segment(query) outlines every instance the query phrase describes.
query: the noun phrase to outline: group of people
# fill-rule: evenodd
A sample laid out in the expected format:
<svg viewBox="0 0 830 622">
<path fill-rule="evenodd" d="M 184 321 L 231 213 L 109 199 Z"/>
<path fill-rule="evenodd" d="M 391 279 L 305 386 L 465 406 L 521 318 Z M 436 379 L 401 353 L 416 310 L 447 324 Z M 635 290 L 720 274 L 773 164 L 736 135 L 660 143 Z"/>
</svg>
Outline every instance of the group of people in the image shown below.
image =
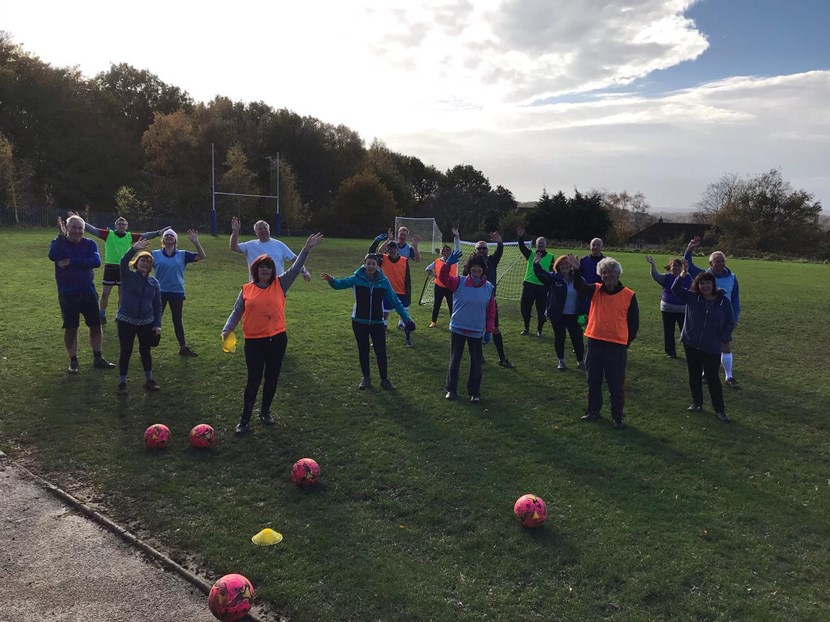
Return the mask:
<svg viewBox="0 0 830 622">
<path fill-rule="evenodd" d="M 127 220 L 119 217 L 113 229 L 99 229 L 72 212 L 66 222 L 58 218 L 58 234 L 48 252 L 55 268 L 70 373 L 78 373 L 77 332 L 82 314 L 89 329 L 94 368 L 115 367 L 102 356 L 102 324 L 106 322 L 107 301 L 112 287 L 118 287 L 119 394 L 127 394 L 127 373 L 136 338 L 148 392 L 160 390 L 153 375 L 151 348 L 159 343 L 163 310 L 169 305 L 181 356 L 197 356 L 185 340 L 182 318 L 185 265 L 207 257 L 194 230 L 186 232 L 197 253 L 177 249 L 178 235 L 169 227 L 139 234 L 129 233 Z M 519 248 L 527 261 L 520 308 L 524 324 L 523 335 L 529 334 L 532 309 L 536 307 L 538 337 L 548 319 L 552 325 L 559 370 L 566 370 L 565 341 L 570 336 L 577 368 L 586 372 L 589 404 L 583 421 L 600 419 L 603 383 L 608 383 L 613 426 L 624 429 L 624 384 L 628 347 L 639 331 L 639 309 L 635 293 L 621 283 L 622 265 L 604 254 L 602 239 L 591 240 L 589 254 L 580 259 L 571 253 L 554 259 L 543 236 L 534 240 L 535 253 L 525 245 L 523 228 L 518 229 Z M 718 369 L 722 363 L 728 385 L 739 388 L 732 373 L 731 340 L 741 306 L 737 278 L 726 266 L 723 252 L 711 253 L 708 271 L 693 265 L 692 252 L 701 242 L 697 237 L 690 242 L 683 259 L 673 259 L 659 275 L 652 257 L 646 256 L 654 280 L 662 286 L 661 307 L 666 355 L 676 359 L 675 326 L 679 326 L 687 362 L 692 403 L 687 410 L 700 413 L 703 406 L 702 382 L 707 382 L 713 407 L 719 420 L 727 421 Z M 224 341 L 242 321 L 247 378 L 237 434 L 247 433 L 259 390 L 263 384 L 260 419 L 266 426 L 275 424 L 271 409 L 287 345 L 285 296 L 297 276 L 312 280 L 304 264 L 311 250 L 324 240 L 320 232 L 309 236 L 299 255 L 271 236 L 267 221 L 254 224 L 255 239 L 239 243 L 240 221 L 233 218 L 229 249 L 246 255 L 250 281 L 243 286 L 220 335 Z M 461 269 L 460 233 L 453 227 L 454 249 L 446 244 L 425 271 L 433 276 L 435 297 L 430 328 L 436 327 L 443 300 L 449 309 L 450 354 L 445 386 L 447 400 L 457 399 L 460 367 L 465 348 L 469 351 L 470 365 L 466 388 L 471 403 L 480 403 L 484 345 L 493 340 L 501 367 L 511 368 L 499 328 L 496 295 L 497 267 L 504 250 L 499 232 L 490 233 L 497 250 L 490 256 L 488 242 L 479 241 Z M 382 389 L 395 389 L 388 372 L 386 337 L 392 310 L 398 314 L 408 347 L 416 327 L 408 311 L 412 296 L 410 262 L 421 261 L 417 236 L 409 240 L 409 231 L 404 227 L 375 237 L 361 265 L 349 276 L 340 279 L 324 272 L 320 276 L 334 289 L 351 289 L 355 298 L 351 316 L 361 374 L 358 390 L 371 388 L 370 350 L 374 352 Z M 86 231 L 105 241 L 104 293 L 99 304 L 92 271 L 102 264 L 95 242 L 82 236 Z M 149 239 L 162 236 L 162 248 L 148 253 Z M 285 261 L 294 262 L 283 272 Z"/>
</svg>

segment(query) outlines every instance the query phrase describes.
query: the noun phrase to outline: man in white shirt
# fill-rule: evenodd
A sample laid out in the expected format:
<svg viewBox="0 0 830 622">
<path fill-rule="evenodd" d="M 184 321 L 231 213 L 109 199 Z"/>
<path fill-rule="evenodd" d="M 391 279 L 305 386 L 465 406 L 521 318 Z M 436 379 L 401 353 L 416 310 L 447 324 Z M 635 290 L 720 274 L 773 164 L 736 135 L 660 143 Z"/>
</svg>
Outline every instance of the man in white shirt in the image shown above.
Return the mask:
<svg viewBox="0 0 830 622">
<path fill-rule="evenodd" d="M 229 246 L 231 251 L 238 252 L 245 255 L 249 267 L 256 258 L 264 254 L 271 257 L 280 270 L 284 269 L 285 262 L 293 262 L 297 255 L 283 242 L 270 237 L 270 226 L 265 220 L 258 220 L 253 227 L 257 239 L 239 243 L 238 241 L 240 226 L 239 218 L 235 216 L 232 219 L 232 232 Z M 303 277 L 306 282 L 311 282 L 311 276 L 307 269 L 303 267 Z"/>
</svg>

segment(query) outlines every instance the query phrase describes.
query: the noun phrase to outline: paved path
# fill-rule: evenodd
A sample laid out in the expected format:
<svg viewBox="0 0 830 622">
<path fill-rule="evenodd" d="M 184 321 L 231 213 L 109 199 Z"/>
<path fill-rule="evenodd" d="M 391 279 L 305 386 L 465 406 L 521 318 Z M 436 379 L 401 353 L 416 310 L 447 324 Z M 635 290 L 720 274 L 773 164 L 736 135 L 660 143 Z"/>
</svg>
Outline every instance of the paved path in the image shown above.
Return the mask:
<svg viewBox="0 0 830 622">
<path fill-rule="evenodd" d="M 68 506 L 42 487 L 23 470 L 4 460 L 0 452 L 0 622 L 216 622 L 207 606 L 207 599 L 203 592 L 174 572 L 169 572 L 117 536 Z"/>
</svg>

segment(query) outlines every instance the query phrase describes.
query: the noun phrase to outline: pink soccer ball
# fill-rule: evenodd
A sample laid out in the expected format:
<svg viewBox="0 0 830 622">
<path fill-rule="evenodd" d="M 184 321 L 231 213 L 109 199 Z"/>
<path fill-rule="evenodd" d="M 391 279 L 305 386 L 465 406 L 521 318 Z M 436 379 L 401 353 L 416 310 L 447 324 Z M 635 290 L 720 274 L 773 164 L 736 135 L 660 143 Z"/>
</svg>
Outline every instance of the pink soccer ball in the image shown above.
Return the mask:
<svg viewBox="0 0 830 622">
<path fill-rule="evenodd" d="M 532 494 L 525 494 L 518 499 L 514 505 L 514 514 L 523 526 L 533 528 L 541 526 L 547 518 L 547 510 L 546 505 L 542 498 Z"/>
<path fill-rule="evenodd" d="M 214 428 L 208 424 L 203 423 L 195 426 L 191 429 L 189 437 L 190 445 L 195 448 L 210 448 L 214 446 L 216 440 L 216 436 Z"/>
<path fill-rule="evenodd" d="M 303 458 L 294 463 L 290 474 L 292 482 L 298 486 L 312 486 L 318 483 L 321 475 L 321 470 L 317 462 L 310 458 Z"/>
<path fill-rule="evenodd" d="M 228 574 L 219 579 L 211 588 L 208 598 L 208 606 L 213 615 L 222 622 L 235 622 L 240 620 L 250 612 L 254 595 L 254 588 L 247 578 L 239 574 Z"/>
<path fill-rule="evenodd" d="M 170 437 L 170 430 L 165 424 L 153 424 L 147 428 L 144 434 L 144 443 L 147 448 L 156 449 L 164 448 L 168 444 Z"/>
</svg>

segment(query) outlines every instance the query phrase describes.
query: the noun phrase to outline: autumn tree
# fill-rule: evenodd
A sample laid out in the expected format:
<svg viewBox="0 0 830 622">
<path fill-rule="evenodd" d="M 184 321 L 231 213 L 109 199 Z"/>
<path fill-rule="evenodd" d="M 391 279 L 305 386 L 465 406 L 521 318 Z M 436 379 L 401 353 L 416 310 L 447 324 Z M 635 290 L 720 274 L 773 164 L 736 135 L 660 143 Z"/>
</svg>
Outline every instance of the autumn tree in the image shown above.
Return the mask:
<svg viewBox="0 0 830 622">
<path fill-rule="evenodd" d="M 370 237 L 377 233 L 378 227 L 383 228 L 384 224 L 393 222 L 397 214 L 394 196 L 374 173 L 363 171 L 344 181 L 339 189 L 333 205 L 327 216 L 326 229 L 336 235 L 347 237 Z"/>
</svg>

